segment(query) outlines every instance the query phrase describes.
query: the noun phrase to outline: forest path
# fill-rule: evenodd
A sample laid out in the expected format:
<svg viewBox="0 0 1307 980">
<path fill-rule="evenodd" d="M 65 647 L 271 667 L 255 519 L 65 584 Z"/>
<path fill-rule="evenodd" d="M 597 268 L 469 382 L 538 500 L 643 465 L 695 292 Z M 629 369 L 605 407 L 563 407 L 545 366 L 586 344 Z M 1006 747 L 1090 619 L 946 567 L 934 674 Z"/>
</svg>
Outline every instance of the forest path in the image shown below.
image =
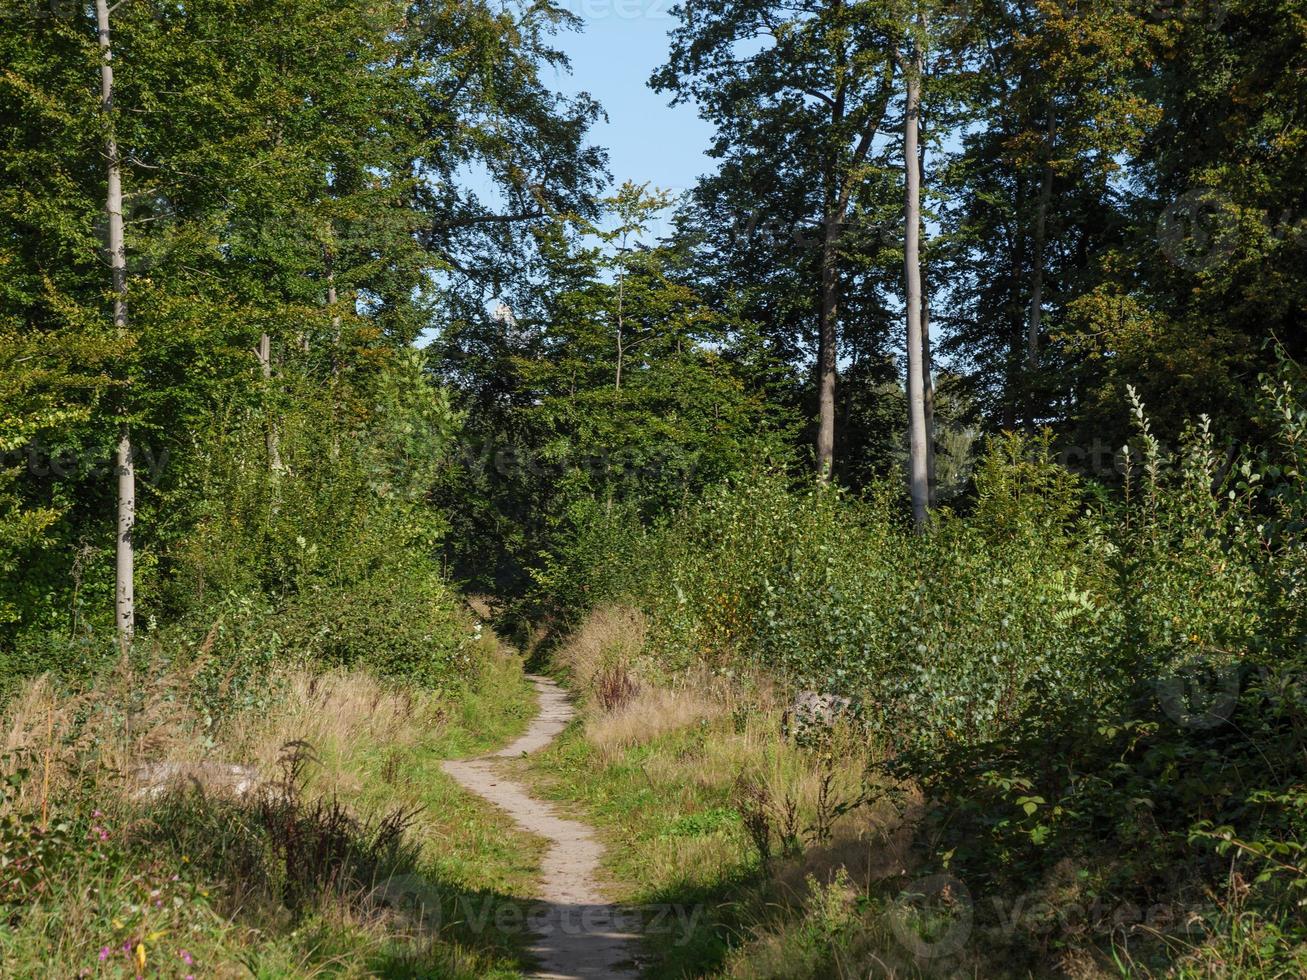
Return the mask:
<svg viewBox="0 0 1307 980">
<path fill-rule="evenodd" d="M 495 759 L 515 758 L 547 747 L 575 715 L 568 696 L 554 681 L 530 674 L 541 708 L 523 736 L 499 751 L 477 759 L 446 761 L 442 768 L 467 789 L 505 810 L 523 830 L 544 837 L 551 843 L 541 865 L 542 888 L 537 906 L 528 922 L 538 939 L 530 949 L 541 961 L 541 970 L 531 976 L 544 980 L 633 977 L 634 934 L 622 930 L 635 922 L 632 916 L 604 900 L 597 879 L 603 848 L 590 825 L 560 816 L 551 805 L 530 796 L 525 786 L 500 775 Z"/>
</svg>

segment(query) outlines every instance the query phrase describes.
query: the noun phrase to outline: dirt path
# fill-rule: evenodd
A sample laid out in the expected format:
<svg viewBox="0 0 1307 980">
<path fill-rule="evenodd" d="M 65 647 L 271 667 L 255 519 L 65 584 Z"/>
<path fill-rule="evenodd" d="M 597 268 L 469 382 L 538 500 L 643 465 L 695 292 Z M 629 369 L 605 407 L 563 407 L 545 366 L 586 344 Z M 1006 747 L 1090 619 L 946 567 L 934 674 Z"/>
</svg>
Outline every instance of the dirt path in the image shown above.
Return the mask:
<svg viewBox="0 0 1307 980">
<path fill-rule="evenodd" d="M 528 922 L 539 939 L 531 948 L 541 961 L 542 970 L 532 976 L 546 980 L 572 980 L 576 978 L 633 977 L 634 936 L 628 930 L 635 920 L 616 906 L 604 902 L 596 877 L 603 850 L 591 826 L 559 816 L 551 805 L 531 797 L 524 786 L 500 775 L 494 759 L 513 758 L 540 750 L 554 740 L 574 714 L 565 692 L 547 678 L 532 676 L 541 711 L 523 736 L 495 754 L 477 759 L 444 762 L 444 770 L 462 785 L 508 812 L 521 828 L 552 842 L 542 862 L 540 902 Z"/>
</svg>

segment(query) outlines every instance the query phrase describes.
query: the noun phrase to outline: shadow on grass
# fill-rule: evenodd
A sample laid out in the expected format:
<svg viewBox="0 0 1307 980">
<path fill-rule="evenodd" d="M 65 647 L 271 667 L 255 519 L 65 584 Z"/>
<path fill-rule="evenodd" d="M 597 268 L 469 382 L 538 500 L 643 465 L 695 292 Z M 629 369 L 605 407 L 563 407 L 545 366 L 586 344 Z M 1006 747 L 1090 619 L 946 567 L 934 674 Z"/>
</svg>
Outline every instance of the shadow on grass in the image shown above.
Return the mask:
<svg viewBox="0 0 1307 980">
<path fill-rule="evenodd" d="M 302 773 L 292 768 L 290 777 L 247 800 L 207 794 L 197 786 L 172 791 L 140 806 L 131 824 L 130 847 L 144 859 L 172 864 L 213 888 L 210 902 L 221 917 L 275 939 L 296 932 L 311 933 L 304 956 L 321 963 L 359 957 L 358 939 L 366 934 L 369 971 L 385 977 L 514 977 L 533 963 L 530 933 L 514 924 L 527 922 L 527 902 L 490 890 L 469 889 L 443 876 L 422 859 L 422 848 L 408 833 L 419 811 L 400 807 L 371 818 L 355 817 L 336 797 L 302 797 Z"/>
<path fill-rule="evenodd" d="M 769 877 L 762 867 L 755 865 L 707 884 L 685 881 L 677 882 L 653 892 L 639 909 L 643 923 L 645 977 L 656 980 L 702 976 L 719 972 L 729 954 L 748 933 L 751 922 L 749 911 L 750 899 L 766 887 Z"/>
</svg>

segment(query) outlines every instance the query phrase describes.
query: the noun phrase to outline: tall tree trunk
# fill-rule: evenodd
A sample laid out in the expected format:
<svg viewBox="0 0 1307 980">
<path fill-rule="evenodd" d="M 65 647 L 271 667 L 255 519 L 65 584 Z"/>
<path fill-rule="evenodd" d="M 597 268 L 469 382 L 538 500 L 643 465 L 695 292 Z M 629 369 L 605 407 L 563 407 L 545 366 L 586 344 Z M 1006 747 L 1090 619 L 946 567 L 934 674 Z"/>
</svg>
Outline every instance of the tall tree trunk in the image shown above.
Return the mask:
<svg viewBox="0 0 1307 980">
<path fill-rule="evenodd" d="M 627 234 L 623 232 L 620 245 L 620 252 L 622 260 L 618 267 L 617 293 L 615 389 L 619 393 L 621 389 L 624 358 L 624 293 L 626 265 L 625 260 L 626 256 Z"/>
<path fill-rule="evenodd" d="M 268 410 L 265 437 L 269 468 L 273 474 L 281 474 L 284 468 L 280 454 L 279 433 L 275 413 L 271 410 L 272 378 L 271 340 L 269 335 L 265 332 L 261 334 L 257 350 L 257 355 L 264 384 L 264 395 Z"/>
<path fill-rule="evenodd" d="M 1032 427 L 1038 422 L 1039 411 L 1034 374 L 1039 365 L 1047 222 L 1051 202 L 1054 173 L 1052 159 L 1056 134 L 1056 121 L 1051 101 L 1048 107 L 1047 136 L 1044 163 L 1034 223 L 1031 294 L 1027 320 L 1026 341 L 1026 368 L 1030 376 L 1028 386 L 1028 421 Z"/>
<path fill-rule="evenodd" d="M 838 259 L 837 252 L 840 217 L 828 206 L 824 212 L 821 263 L 821 280 L 819 322 L 818 365 L 819 422 L 817 437 L 817 457 L 818 479 L 824 483 L 829 482 L 833 475 L 835 430 L 835 408 L 837 373 L 837 327 L 839 292 Z"/>
<path fill-rule="evenodd" d="M 923 388 L 923 399 L 926 433 L 926 460 L 928 491 L 928 504 L 932 508 L 936 505 L 937 493 L 935 410 L 935 387 L 933 379 L 933 360 L 930 333 L 930 310 L 928 277 L 923 267 L 922 274 L 922 310 L 921 317 Z M 918 118 L 919 162 L 919 179 L 924 186 L 926 169 L 926 145 L 922 134 L 924 130 L 923 115 L 919 109 Z M 926 241 L 926 233 L 923 220 L 921 233 L 923 246 Z"/>
<path fill-rule="evenodd" d="M 324 264 L 327 286 L 326 301 L 331 311 L 330 325 L 331 329 L 331 379 L 329 388 L 331 412 L 331 429 L 330 458 L 335 461 L 339 456 L 340 413 L 339 408 L 339 379 L 341 371 L 342 318 L 337 307 L 339 299 L 334 270 L 335 266 L 335 253 L 332 245 L 324 246 Z"/>
<path fill-rule="evenodd" d="M 929 508 L 929 482 L 927 468 L 927 437 L 924 387 L 922 295 L 920 259 L 920 226 L 921 218 L 920 195 L 919 118 L 923 62 L 922 39 L 915 41 L 912 63 L 906 72 L 906 103 L 904 119 L 905 216 L 905 274 L 907 353 L 907 380 L 909 419 L 909 479 L 914 522 L 919 529 L 926 524 Z M 918 26 L 924 34 L 924 15 L 918 14 Z"/>
<path fill-rule="evenodd" d="M 1012 213 L 1018 218 L 1010 236 L 1009 269 L 1007 287 L 1008 298 L 1005 309 L 1009 332 L 1007 355 L 1005 359 L 1005 376 L 1002 400 L 1002 429 L 1009 431 L 1016 429 L 1020 406 L 1024 400 L 1023 352 L 1026 342 L 1026 318 L 1023 283 L 1025 274 L 1027 237 L 1019 219 L 1028 203 L 1023 170 L 1017 167 L 1014 181 L 1014 199 Z"/>
<path fill-rule="evenodd" d="M 325 248 L 324 253 L 324 261 L 327 288 L 326 295 L 326 302 L 331 311 L 332 363 L 333 377 L 339 373 L 339 348 L 341 337 L 342 319 L 337 309 L 338 295 L 334 272 L 335 254 L 330 248 Z M 305 350 L 309 349 L 305 341 Z"/>
<path fill-rule="evenodd" d="M 624 356 L 624 272 L 619 272 L 617 317 L 616 344 L 615 390 L 620 392 L 621 388 Z"/>
<path fill-rule="evenodd" d="M 107 223 L 107 242 L 114 298 L 114 325 L 120 339 L 127 335 L 128 317 L 126 293 L 127 273 L 123 211 L 122 168 L 113 119 L 114 79 L 109 7 L 107 0 L 96 0 L 95 8 L 97 21 L 101 82 L 101 109 L 106 121 L 106 137 L 107 185 L 105 203 Z M 133 642 L 135 625 L 134 580 L 134 531 L 136 515 L 134 449 L 129 421 L 125 417 L 120 421 L 115 466 L 117 478 L 115 623 L 119 643 L 125 651 Z"/>
<path fill-rule="evenodd" d="M 937 500 L 937 479 L 935 433 L 935 387 L 933 379 L 933 361 L 930 331 L 929 298 L 923 286 L 922 303 L 922 335 L 923 405 L 926 434 L 926 464 L 929 507 L 934 508 Z"/>
<path fill-rule="evenodd" d="M 136 518 L 135 476 L 132 438 L 130 424 L 125 420 L 120 422 L 116 456 L 117 487 L 116 542 L 116 600 L 115 609 L 118 639 L 124 651 L 133 643 L 135 626 L 134 580 L 134 530 Z"/>
</svg>

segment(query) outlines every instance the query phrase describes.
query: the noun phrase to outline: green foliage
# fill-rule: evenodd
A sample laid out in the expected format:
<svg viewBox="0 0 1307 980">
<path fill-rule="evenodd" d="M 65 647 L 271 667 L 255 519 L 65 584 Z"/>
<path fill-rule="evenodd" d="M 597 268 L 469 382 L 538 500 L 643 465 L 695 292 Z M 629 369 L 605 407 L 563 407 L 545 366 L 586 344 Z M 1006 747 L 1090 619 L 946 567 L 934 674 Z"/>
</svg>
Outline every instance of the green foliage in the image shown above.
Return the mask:
<svg viewBox="0 0 1307 980">
<path fill-rule="evenodd" d="M 278 415 L 276 434 L 281 470 L 250 458 L 249 446 L 264 443 L 265 423 L 249 408 L 236 403 L 218 412 L 200 432 L 195 453 L 184 462 L 189 479 L 171 491 L 160 509 L 172 509 L 183 531 L 169 546 L 162 604 L 173 614 L 202 628 L 223 606 L 258 612 L 266 640 L 282 656 L 305 657 L 343 666 L 370 664 L 382 672 L 433 681 L 457 669 L 464 638 L 451 591 L 443 579 L 436 554 L 445 526 L 426 500 L 450 467 L 457 423 L 441 393 L 430 386 L 414 357 L 384 357 L 375 373 L 347 401 L 340 391 L 315 395 L 307 378 L 297 392 L 286 376 L 287 408 Z M 350 416 L 334 425 L 321 420 Z"/>
<path fill-rule="evenodd" d="M 1104 630 L 1101 588 L 1075 526 L 1079 499 L 1073 478 L 1050 460 L 1048 442 L 1031 447 L 1011 437 L 996 441 L 978 474 L 976 515 L 969 520 L 943 513 L 931 535 L 917 537 L 901 520 L 887 488 L 862 501 L 834 489 L 792 489 L 783 475 L 761 471 L 710 491 L 699 506 L 645 536 L 622 543 L 629 552 L 616 579 L 609 573 L 610 588 L 631 590 L 649 613 L 663 654 L 675 665 L 701 657 L 723 664 L 743 662 L 819 691 L 859 696 L 867 722 L 902 744 L 928 744 L 993 735 L 1022 711 L 1038 684 L 1085 685 L 1088 698 L 1096 688 L 1089 652 Z M 603 551 L 610 524 L 597 522 L 596 531 L 578 544 L 577 563 Z"/>
<path fill-rule="evenodd" d="M 1163 451 L 1140 404 L 1135 406 L 1139 449 L 1129 458 L 1124 498 L 1105 506 L 1052 459 L 1051 438 L 995 437 L 975 474 L 975 499 L 966 515 L 942 510 L 924 533 L 913 532 L 887 492 L 856 500 L 836 489 L 793 488 L 778 474 L 761 472 L 712 490 L 685 514 L 621 545 L 631 552 L 613 590 L 645 609 L 653 647 L 668 670 L 707 662 L 732 673 L 762 672 L 797 687 L 851 696 L 863 725 L 886 750 L 885 771 L 924 790 L 926 859 L 1005 908 L 1018 898 L 1056 893 L 1068 860 L 1088 869 L 1097 902 L 1145 904 L 1148 881 L 1164 876 L 1166 899 L 1203 916 L 1210 942 L 1234 942 L 1233 959 L 1243 955 L 1239 930 L 1261 936 L 1264 969 L 1298 962 L 1304 942 L 1300 911 L 1305 884 L 1302 755 L 1306 730 L 1301 679 L 1307 666 L 1302 539 L 1304 410 L 1298 373 L 1288 365 L 1265 385 L 1265 418 L 1278 434 L 1258 459 L 1219 448 L 1207 420 L 1189 429 L 1178 452 Z M 1168 957 L 1194 938 L 1176 931 L 1150 939 Z M 1030 936 L 1020 930 L 1004 939 L 1031 956 Z M 615 538 L 603 527 L 582 548 Z"/>
<path fill-rule="evenodd" d="M 274 705 L 266 680 L 287 660 L 368 669 L 412 683 L 460 690 L 487 657 L 458 608 L 448 574 L 501 591 L 565 628 L 600 601 L 628 599 L 643 608 L 664 670 L 702 666 L 848 697 L 895 775 L 923 787 L 930 854 L 981 888 L 1047 890 L 1071 861 L 1078 887 L 1133 901 L 1159 880 L 1226 931 L 1208 946 L 1244 970 L 1289 972 L 1302 961 L 1307 614 L 1307 412 L 1302 399 L 1305 60 L 1301 10 L 1286 0 L 1166 5 L 912 3 L 686 0 L 653 84 L 713 123 L 717 168 L 681 206 L 666 240 L 650 232 L 673 198 L 627 181 L 602 201 L 604 152 L 586 143 L 600 106 L 545 84 L 567 61 L 551 39 L 579 21 L 551 3 L 503 7 L 485 0 L 135 0 L 111 12 L 115 92 L 102 104 L 96 31 L 86 6 L 0 0 L 0 530 L 0 686 L 42 671 L 83 690 L 114 660 L 114 447 L 130 430 L 140 473 L 134 568 L 140 625 L 128 665 L 195 663 L 182 696 L 199 708 L 209 747 L 228 720 Z M 934 410 L 942 508 L 922 534 L 906 524 L 897 491 L 904 403 L 892 329 L 899 310 L 900 144 L 904 72 L 923 63 L 928 293 L 951 370 Z M 68 868 L 88 864 L 87 886 L 127 898 L 155 888 L 159 868 L 95 844 L 96 824 L 23 812 L 0 801 L 0 903 L 54 894 Z M 796 416 L 811 407 L 814 345 L 839 364 L 837 488 L 794 483 Z M 115 325 L 103 244 L 108 138 L 118 147 L 127 229 L 126 326 Z M 836 886 L 814 884 L 794 948 L 813 974 L 852 927 Z M 1134 429 L 1124 473 L 1082 481 L 1056 463 L 1059 447 L 1119 443 Z M 322 844 L 361 828 L 326 806 L 273 819 Z M 723 834 L 738 814 L 721 799 L 664 829 L 672 841 Z M 145 926 L 132 920 L 108 948 L 114 969 L 144 971 Z M 233 844 L 259 858 L 292 851 L 266 827 Z M 206 928 L 207 905 L 188 892 L 168 929 Z M 230 813 L 182 814 L 169 833 L 222 826 Z M 127 728 L 131 706 L 87 712 L 108 732 Z M 1259 405 L 1251 378 L 1280 357 Z M 993 428 L 974 467 L 975 415 Z M 629 698 L 633 681 L 613 674 L 613 701 Z"/>
<path fill-rule="evenodd" d="M 589 216 L 601 154 L 584 142 L 597 108 L 588 97 L 565 98 L 541 82 L 544 70 L 564 63 L 548 39 L 575 22 L 554 7 L 507 13 L 485 4 L 208 0 L 182 7 L 145 1 L 118 6 L 110 15 L 116 83 L 111 107 L 101 107 L 95 29 L 88 8 L 4 1 L 0 45 L 0 270 L 0 654 L 7 676 L 41 669 L 92 672 L 112 628 L 115 480 L 108 462 L 121 425 L 129 422 L 137 450 L 139 513 L 134 537 L 141 632 L 181 615 L 201 637 L 225 603 L 246 601 L 277 619 L 283 649 L 352 664 L 374 656 L 387 672 L 444 674 L 455 657 L 450 597 L 437 557 L 447 523 L 431 501 L 437 485 L 449 480 L 458 422 L 412 345 L 421 332 L 480 303 L 475 295 L 537 252 L 529 229 L 550 223 L 555 212 Z M 117 330 L 109 316 L 110 281 L 103 258 L 106 135 L 112 131 L 120 151 L 126 227 L 128 327 Z M 462 187 L 471 168 L 488 172 L 508 212 L 502 215 Z"/>
<path fill-rule="evenodd" d="M 560 258 L 585 270 L 578 289 L 561 289 L 553 301 L 543 335 L 515 360 L 524 386 L 537 397 L 519 412 L 524 427 L 537 435 L 541 464 L 556 472 L 564 500 L 586 493 L 606 502 L 629 502 L 651 516 L 682 502 L 692 489 L 712 483 L 741 466 L 770 413 L 762 391 L 748 387 L 747 373 L 731 360 L 728 348 L 741 326 L 708 306 L 684 280 L 686 257 L 665 243 L 646 244 L 650 224 L 670 205 L 669 195 L 627 183 L 605 202 L 614 225 L 609 229 L 590 228 L 606 247 Z"/>
<path fill-rule="evenodd" d="M 651 225 L 669 206 L 669 195 L 629 183 L 603 201 L 605 222 L 556 225 L 540 240 L 550 279 L 544 296 L 518 310 L 501 309 L 490 322 L 468 323 L 436 343 L 433 362 L 459 396 L 481 456 L 463 484 L 452 487 L 449 507 L 456 526 L 455 562 L 458 573 L 479 585 L 521 595 L 531 578 L 570 593 L 582 585 L 541 568 L 540 554 L 550 555 L 598 514 L 603 523 L 621 523 L 620 512 L 650 521 L 684 504 L 704 487 L 744 468 L 751 459 L 778 452 L 792 428 L 791 414 L 772 397 L 771 361 L 747 323 L 707 302 L 690 283 L 694 275 L 686 249 L 652 237 Z"/>
</svg>

